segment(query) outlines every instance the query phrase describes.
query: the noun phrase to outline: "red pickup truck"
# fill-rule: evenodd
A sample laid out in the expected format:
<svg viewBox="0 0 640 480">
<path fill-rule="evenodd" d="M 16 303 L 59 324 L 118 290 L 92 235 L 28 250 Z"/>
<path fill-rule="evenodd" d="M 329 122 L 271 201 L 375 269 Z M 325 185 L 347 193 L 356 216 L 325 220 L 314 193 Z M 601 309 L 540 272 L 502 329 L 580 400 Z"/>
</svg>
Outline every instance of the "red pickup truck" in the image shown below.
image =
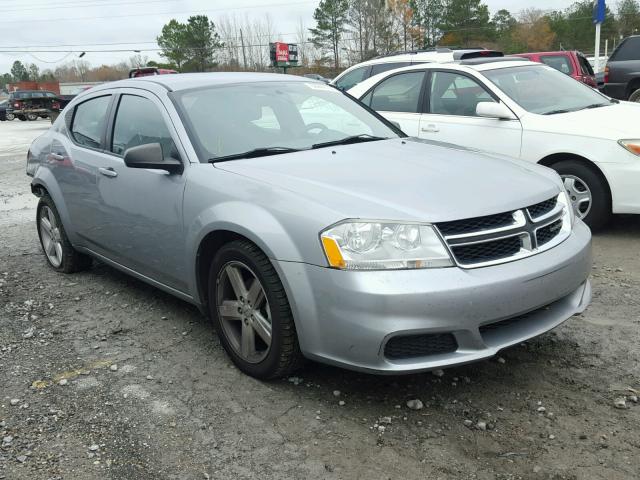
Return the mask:
<svg viewBox="0 0 640 480">
<path fill-rule="evenodd" d="M 535 62 L 546 64 L 555 69 L 570 76 L 575 79 L 593 88 L 597 88 L 595 76 L 592 66 L 584 55 L 577 51 L 557 51 L 553 52 L 541 52 L 514 54 L 514 56 L 523 57 Z"/>
</svg>

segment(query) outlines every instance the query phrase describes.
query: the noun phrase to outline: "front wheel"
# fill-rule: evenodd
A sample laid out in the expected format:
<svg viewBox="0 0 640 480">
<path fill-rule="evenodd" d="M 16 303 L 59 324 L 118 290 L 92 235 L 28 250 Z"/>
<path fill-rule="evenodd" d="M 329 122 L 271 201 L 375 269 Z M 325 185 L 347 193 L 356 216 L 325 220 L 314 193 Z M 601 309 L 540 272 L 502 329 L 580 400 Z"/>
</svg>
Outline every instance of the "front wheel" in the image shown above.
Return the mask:
<svg viewBox="0 0 640 480">
<path fill-rule="evenodd" d="M 17 115 L 17 118 L 21 121 L 27 121 L 27 120 L 26 116 L 22 115 Z"/>
<path fill-rule="evenodd" d="M 551 166 L 557 171 L 563 181 L 565 189 L 570 199 L 577 217 L 581 219 L 593 230 L 597 230 L 605 226 L 611 215 L 611 204 L 610 195 L 606 183 L 598 173 L 592 168 L 579 161 L 573 160 L 563 160 Z"/>
<path fill-rule="evenodd" d="M 38 204 L 37 211 L 37 229 L 42 248 L 49 265 L 56 271 L 67 273 L 71 273 L 83 270 L 89 268 L 92 262 L 91 258 L 75 250 L 69 241 L 62 223 L 58 212 L 52 199 L 47 196 L 42 196 Z"/>
<path fill-rule="evenodd" d="M 629 101 L 632 102 L 640 103 L 640 89 L 637 89 L 633 92 L 632 92 L 629 98 Z"/>
<path fill-rule="evenodd" d="M 6 120 L 9 121 L 13 121 L 15 119 L 15 115 L 11 113 L 7 113 L 6 116 Z"/>
<path fill-rule="evenodd" d="M 34 121 L 38 119 L 38 115 L 33 113 L 28 113 L 26 116 L 27 120 L 30 121 Z"/>
<path fill-rule="evenodd" d="M 247 374 L 260 379 L 269 379 L 286 376 L 302 365 L 302 356 L 300 351 L 293 317 L 285 291 L 276 271 L 267 256 L 251 242 L 240 240 L 225 244 L 216 254 L 210 268 L 209 279 L 209 306 L 211 317 L 223 347 L 239 369 Z"/>
</svg>

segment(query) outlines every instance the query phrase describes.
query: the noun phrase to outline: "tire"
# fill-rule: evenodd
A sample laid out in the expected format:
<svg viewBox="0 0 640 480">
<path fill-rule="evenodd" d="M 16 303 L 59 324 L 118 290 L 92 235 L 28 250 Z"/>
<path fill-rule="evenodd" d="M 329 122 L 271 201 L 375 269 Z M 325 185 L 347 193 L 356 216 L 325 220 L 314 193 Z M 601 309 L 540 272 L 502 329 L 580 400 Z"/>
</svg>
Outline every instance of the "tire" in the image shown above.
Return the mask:
<svg viewBox="0 0 640 480">
<path fill-rule="evenodd" d="M 209 313 L 224 349 L 238 368 L 245 373 L 259 379 L 273 379 L 288 375 L 302 366 L 304 360 L 300 351 L 294 320 L 288 300 L 282 284 L 273 266 L 267 256 L 251 242 L 243 240 L 236 240 L 224 245 L 216 254 L 210 267 L 209 276 Z M 264 339 L 270 326 L 269 346 Z M 260 283 L 256 288 L 251 288 L 256 280 Z M 218 305 L 225 306 L 225 315 Z M 238 288 L 246 295 L 238 295 Z M 237 281 L 233 284 L 232 277 Z"/>
<path fill-rule="evenodd" d="M 26 115 L 26 119 L 29 121 L 35 121 L 39 118 L 37 114 L 29 113 Z"/>
<path fill-rule="evenodd" d="M 56 271 L 66 273 L 72 273 L 88 269 L 92 263 L 91 258 L 75 250 L 69 241 L 54 203 L 50 197 L 45 195 L 41 197 L 38 204 L 36 220 L 38 235 L 45 257 L 50 266 Z M 48 221 L 48 227 L 46 221 L 43 222 L 43 218 Z M 54 256 L 52 251 L 56 251 Z"/>
<path fill-rule="evenodd" d="M 640 88 L 632 92 L 630 96 L 629 97 L 629 101 L 632 102 L 640 103 Z"/>
<path fill-rule="evenodd" d="M 598 172 L 593 168 L 577 160 L 563 160 L 550 166 L 562 177 L 570 197 L 573 201 L 580 198 L 586 194 L 591 196 L 590 205 L 588 209 L 583 202 L 577 211 L 576 204 L 574 204 L 574 208 L 576 215 L 580 218 L 594 231 L 602 228 L 609 222 L 611 215 L 611 198 L 606 182 Z"/>
<path fill-rule="evenodd" d="M 15 115 L 10 113 L 6 114 L 6 120 L 9 121 L 13 121 L 15 119 Z"/>
<path fill-rule="evenodd" d="M 17 118 L 21 121 L 27 121 L 27 118 L 23 115 L 17 115 Z"/>
</svg>

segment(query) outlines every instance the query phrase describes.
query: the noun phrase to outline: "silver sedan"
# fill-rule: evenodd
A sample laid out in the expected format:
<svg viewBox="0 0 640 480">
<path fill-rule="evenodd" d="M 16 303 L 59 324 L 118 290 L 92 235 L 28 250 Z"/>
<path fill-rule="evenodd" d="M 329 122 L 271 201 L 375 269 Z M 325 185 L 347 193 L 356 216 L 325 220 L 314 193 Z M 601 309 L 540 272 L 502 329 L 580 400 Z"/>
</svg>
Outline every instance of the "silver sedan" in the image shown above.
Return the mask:
<svg viewBox="0 0 640 480">
<path fill-rule="evenodd" d="M 590 231 L 573 213 L 558 175 L 548 168 L 497 158 L 462 148 L 408 138 L 394 126 L 347 95 L 320 82 L 286 75 L 215 73 L 145 77 L 100 85 L 74 99 L 48 132 L 32 144 L 26 167 L 34 194 L 38 196 L 37 229 L 47 261 L 57 271 L 69 273 L 88 267 L 95 258 L 198 306 L 212 320 L 226 351 L 241 370 L 260 379 L 288 375 L 307 358 L 369 372 L 394 373 L 421 371 L 493 357 L 501 349 L 543 333 L 585 309 L 590 300 Z"/>
</svg>

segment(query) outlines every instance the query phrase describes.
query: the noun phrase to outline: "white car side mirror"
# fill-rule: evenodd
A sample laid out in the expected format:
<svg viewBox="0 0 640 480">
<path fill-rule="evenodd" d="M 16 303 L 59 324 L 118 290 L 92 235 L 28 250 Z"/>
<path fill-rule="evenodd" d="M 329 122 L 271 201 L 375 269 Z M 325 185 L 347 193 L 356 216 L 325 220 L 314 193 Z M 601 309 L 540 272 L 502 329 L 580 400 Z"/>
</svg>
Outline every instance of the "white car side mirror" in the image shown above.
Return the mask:
<svg viewBox="0 0 640 480">
<path fill-rule="evenodd" d="M 517 118 L 511 110 L 507 106 L 502 103 L 488 102 L 482 102 L 477 104 L 476 111 L 476 115 L 480 117 L 493 118 L 503 120 L 516 120 Z"/>
</svg>

